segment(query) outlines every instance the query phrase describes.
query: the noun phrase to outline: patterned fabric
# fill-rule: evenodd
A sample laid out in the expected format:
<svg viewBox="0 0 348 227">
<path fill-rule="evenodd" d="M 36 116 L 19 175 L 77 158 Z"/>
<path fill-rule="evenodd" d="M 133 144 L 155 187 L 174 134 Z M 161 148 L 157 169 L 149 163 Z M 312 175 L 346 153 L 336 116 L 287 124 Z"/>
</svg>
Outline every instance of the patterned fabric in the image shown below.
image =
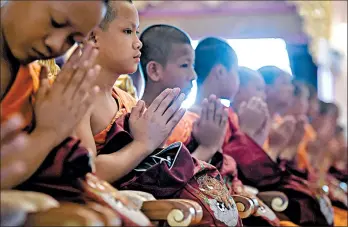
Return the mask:
<svg viewBox="0 0 348 227">
<path fill-rule="evenodd" d="M 228 185 L 230 194 L 235 196 L 235 194 L 257 199 L 262 205 L 255 215 L 265 220 L 273 226 L 279 226 L 279 220 L 271 209 L 270 209 L 264 204 L 254 195 L 249 194 L 244 190 L 244 186 L 242 182 L 238 179 L 237 165 L 235 161 L 232 157 L 222 153 L 217 152 L 213 157 L 210 163 L 216 167 L 219 171 L 223 178 L 225 183 Z M 190 111 L 187 111 L 182 119 L 176 127 L 171 135 L 168 139 L 166 143 L 167 145 L 171 143 L 177 141 L 182 141 L 192 153 L 198 146 L 192 135 L 192 130 L 193 124 L 200 116 Z M 238 118 L 234 113 L 230 113 L 230 117 L 234 120 L 234 122 L 238 123 Z M 253 219 L 256 224 L 259 219 L 255 219 Z M 232 135 L 229 130 L 227 135 Z"/>
</svg>

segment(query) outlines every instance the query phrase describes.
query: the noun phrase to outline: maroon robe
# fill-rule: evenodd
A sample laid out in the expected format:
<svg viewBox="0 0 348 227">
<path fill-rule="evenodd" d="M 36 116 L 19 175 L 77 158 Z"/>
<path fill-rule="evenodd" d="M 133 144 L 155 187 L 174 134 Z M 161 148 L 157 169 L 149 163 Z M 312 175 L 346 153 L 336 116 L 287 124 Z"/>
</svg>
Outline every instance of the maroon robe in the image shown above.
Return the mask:
<svg viewBox="0 0 348 227">
<path fill-rule="evenodd" d="M 203 218 L 199 225 L 206 226 L 242 226 L 235 203 L 234 202 L 223 182 L 222 178 L 216 168 L 211 165 L 192 158 L 185 146 L 180 143 L 175 143 L 173 149 L 169 149 L 167 153 L 174 157 L 171 161 L 171 166 L 164 161 L 156 164 L 152 162 L 150 156 L 141 163 L 137 168 L 127 175 L 113 184 L 116 188 L 128 190 L 139 190 L 151 193 L 156 199 L 170 199 L 177 198 L 194 200 L 202 206 L 203 210 Z M 117 118 L 106 135 L 104 146 L 99 146 L 98 155 L 109 154 L 117 151 L 132 141 L 133 139 L 130 133 L 128 122 L 129 118 L 129 114 L 125 114 Z M 223 201 L 227 201 L 231 202 L 231 206 L 227 211 Z M 152 155 L 157 155 L 160 150 L 155 150 Z M 149 168 L 144 163 L 153 163 Z M 140 169 L 144 169 L 144 171 L 135 171 Z"/>
<path fill-rule="evenodd" d="M 223 153 L 234 158 L 238 165 L 238 175 L 240 180 L 245 184 L 257 188 L 261 191 L 269 191 L 274 190 L 283 192 L 289 197 L 289 206 L 284 212 L 286 216 L 290 218 L 290 220 L 299 225 L 329 225 L 327 220 L 321 210 L 315 194 L 309 189 L 308 184 L 305 180 L 292 174 L 287 168 L 282 169 L 267 155 L 265 151 L 248 136 L 239 130 L 234 123 L 232 118 L 229 118 L 229 128 L 231 132 L 231 136 L 225 143 L 223 147 Z"/>
</svg>

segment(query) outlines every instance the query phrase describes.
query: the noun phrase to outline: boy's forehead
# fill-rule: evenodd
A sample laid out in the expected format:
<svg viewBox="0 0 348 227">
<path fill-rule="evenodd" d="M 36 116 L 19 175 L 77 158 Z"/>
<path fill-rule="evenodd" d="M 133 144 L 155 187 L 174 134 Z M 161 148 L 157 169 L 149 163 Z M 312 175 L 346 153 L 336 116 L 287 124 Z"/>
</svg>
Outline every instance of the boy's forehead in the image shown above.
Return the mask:
<svg viewBox="0 0 348 227">
<path fill-rule="evenodd" d="M 175 60 L 182 57 L 187 57 L 194 58 L 194 51 L 191 45 L 189 44 L 182 44 L 175 43 L 171 44 L 170 52 L 168 54 L 168 59 L 171 60 Z"/>
<path fill-rule="evenodd" d="M 116 14 L 116 19 L 122 22 L 129 23 L 130 23 L 136 28 L 140 27 L 139 26 L 139 20 L 138 13 L 134 5 L 129 2 L 125 1 L 112 1 L 112 7 Z"/>
</svg>

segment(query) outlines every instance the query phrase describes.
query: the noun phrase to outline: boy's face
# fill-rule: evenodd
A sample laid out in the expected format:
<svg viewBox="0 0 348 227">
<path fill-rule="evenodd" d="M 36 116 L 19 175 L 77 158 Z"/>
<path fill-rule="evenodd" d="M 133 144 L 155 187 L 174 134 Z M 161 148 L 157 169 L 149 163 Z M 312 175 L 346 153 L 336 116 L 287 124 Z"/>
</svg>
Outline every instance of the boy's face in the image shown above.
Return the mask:
<svg viewBox="0 0 348 227">
<path fill-rule="evenodd" d="M 19 60 L 23 65 L 39 59 L 47 59 L 56 57 L 62 55 L 76 42 L 82 42 L 84 38 L 88 35 L 89 31 L 99 24 L 104 16 L 106 8 L 103 2 L 99 1 L 10 1 L 3 12 L 2 19 L 5 20 L 3 30 L 6 42 L 15 58 Z"/>
<path fill-rule="evenodd" d="M 161 78 L 161 83 L 163 87 L 163 91 L 166 88 L 170 88 L 179 87 L 183 93 L 187 95 L 190 93 L 192 86 L 192 81 L 196 79 L 196 75 L 193 64 L 194 64 L 194 51 L 191 45 L 187 44 L 172 44 L 171 51 L 169 54 L 167 62 L 162 72 Z"/>
<path fill-rule="evenodd" d="M 226 77 L 221 80 L 219 80 L 220 84 L 219 83 L 219 88 L 221 95 L 220 99 L 226 99 L 232 101 L 234 98 L 239 89 L 240 82 L 238 74 L 238 65 L 233 65 L 230 71 L 226 70 Z"/>
<path fill-rule="evenodd" d="M 139 25 L 139 20 L 138 13 L 135 7 L 132 3 L 125 1 L 112 1 L 111 3 L 114 11 L 115 19 L 110 22 L 104 30 L 98 28 L 96 31 L 97 46 L 99 49 L 98 63 L 103 67 L 117 74 L 130 74 L 135 72 L 140 61 L 140 51 L 142 44 L 138 38 L 137 33 Z"/>
<path fill-rule="evenodd" d="M 292 114 L 297 115 L 307 115 L 308 109 L 308 97 L 304 95 L 300 95 L 302 96 L 293 96 L 291 104 Z"/>
<path fill-rule="evenodd" d="M 265 100 L 265 85 L 264 81 L 259 74 L 254 76 L 250 77 L 250 79 L 245 86 L 241 87 L 241 85 L 238 92 L 239 99 L 242 101 L 248 101 L 253 97 L 258 97 L 262 99 L 263 100 Z"/>
<path fill-rule="evenodd" d="M 313 98 L 308 101 L 308 116 L 312 118 L 313 119 L 317 117 L 319 113 L 319 103 L 317 98 Z"/>
<path fill-rule="evenodd" d="M 275 80 L 273 84 L 274 85 L 269 86 L 267 90 L 267 98 L 269 98 L 277 102 L 277 104 L 284 105 L 288 105 L 291 103 L 291 99 L 293 94 L 293 87 L 291 79 L 291 76 L 287 74 L 283 74 L 278 76 Z"/>
</svg>

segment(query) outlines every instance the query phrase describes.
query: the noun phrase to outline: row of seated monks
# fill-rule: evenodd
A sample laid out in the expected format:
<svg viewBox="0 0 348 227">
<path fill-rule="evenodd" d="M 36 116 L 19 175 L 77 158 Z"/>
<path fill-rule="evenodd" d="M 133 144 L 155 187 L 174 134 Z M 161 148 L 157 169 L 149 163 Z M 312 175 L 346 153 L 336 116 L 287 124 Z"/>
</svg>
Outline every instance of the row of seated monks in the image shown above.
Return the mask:
<svg viewBox="0 0 348 227">
<path fill-rule="evenodd" d="M 274 66 L 265 66 L 256 71 L 238 65 L 238 58 L 232 47 L 223 39 L 212 37 L 202 39 L 194 51 L 188 34 L 174 26 L 161 24 L 149 27 L 138 37 L 139 20 L 137 11 L 131 0 L 115 1 L 1 1 L 1 220 L 1 226 L 249 226 L 347 226 L 347 148 L 343 129 L 337 125 L 339 111 L 336 104 L 318 101 L 315 90 L 303 83 L 293 80 L 291 75 Z M 128 93 L 114 85 L 121 75 L 133 74 L 138 68 L 145 79 L 145 89 L 139 100 L 133 97 L 137 94 L 133 87 Z M 192 80 L 197 80 L 198 92 L 195 104 L 187 111 L 181 105 L 192 88 Z M 53 60 L 66 54 L 75 43 L 79 44 L 58 69 Z M 225 107 L 221 102 L 222 98 L 231 101 L 231 107 Z"/>
</svg>

